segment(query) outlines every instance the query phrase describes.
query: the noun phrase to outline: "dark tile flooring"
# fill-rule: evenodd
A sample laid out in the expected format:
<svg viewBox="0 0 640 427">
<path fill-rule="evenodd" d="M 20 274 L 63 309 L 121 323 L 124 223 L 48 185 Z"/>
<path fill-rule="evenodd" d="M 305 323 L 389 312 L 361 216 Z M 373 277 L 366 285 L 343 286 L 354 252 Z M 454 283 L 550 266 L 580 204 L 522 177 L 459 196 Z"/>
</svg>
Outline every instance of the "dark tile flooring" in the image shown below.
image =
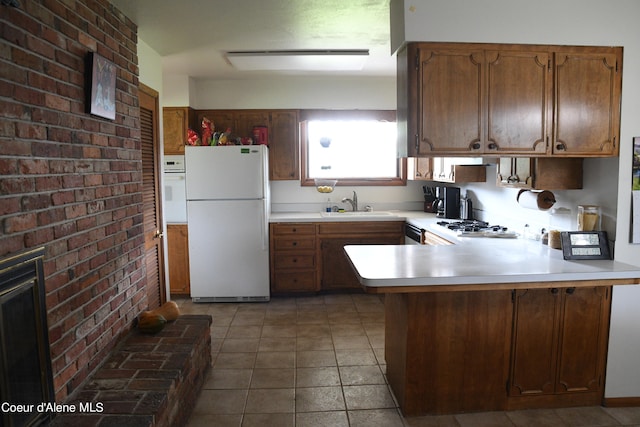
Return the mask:
<svg viewBox="0 0 640 427">
<path fill-rule="evenodd" d="M 213 317 L 212 332 L 212 366 L 187 427 L 241 426 L 280 427 L 294 426 L 333 427 L 351 426 L 382 427 L 406 426 L 415 427 L 449 426 L 454 427 L 583 427 L 640 426 L 640 408 L 608 408 L 594 407 L 481 413 L 405 418 L 400 414 L 385 379 L 384 342 L 384 311 L 382 297 L 360 294 L 289 298 L 273 298 L 269 303 L 193 303 L 188 299 L 175 299 L 184 314 L 209 314 Z"/>
</svg>

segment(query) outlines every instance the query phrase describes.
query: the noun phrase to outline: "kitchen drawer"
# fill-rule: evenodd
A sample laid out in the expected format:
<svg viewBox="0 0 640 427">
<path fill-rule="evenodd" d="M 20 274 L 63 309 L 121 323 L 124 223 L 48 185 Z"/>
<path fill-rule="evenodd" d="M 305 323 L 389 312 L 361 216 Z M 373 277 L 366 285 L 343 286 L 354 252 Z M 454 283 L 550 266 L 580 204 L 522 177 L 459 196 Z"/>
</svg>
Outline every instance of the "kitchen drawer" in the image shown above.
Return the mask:
<svg viewBox="0 0 640 427">
<path fill-rule="evenodd" d="M 276 250 L 315 250 L 315 239 L 310 237 L 299 238 L 297 237 L 290 237 L 285 238 L 274 238 L 274 246 Z"/>
<path fill-rule="evenodd" d="M 294 268 L 315 268 L 315 253 L 303 254 L 288 254 L 276 253 L 274 257 L 274 265 L 276 269 L 281 269 L 285 268 L 289 269 Z"/>
<path fill-rule="evenodd" d="M 286 272 L 276 272 L 275 277 L 275 283 L 272 283 L 272 290 L 275 292 L 282 292 L 305 291 L 313 292 L 316 291 L 316 274 L 315 270 L 306 270 L 308 271 Z"/>
<path fill-rule="evenodd" d="M 280 224 L 272 224 L 271 227 L 272 233 L 275 235 L 315 235 L 315 225 L 306 223 L 307 224 L 295 223 L 282 223 Z"/>
<path fill-rule="evenodd" d="M 373 233 L 377 234 L 382 233 L 399 233 L 404 235 L 404 221 L 363 221 L 359 222 L 345 222 L 323 223 L 319 224 L 319 234 L 330 234 L 351 235 L 363 233 Z"/>
</svg>

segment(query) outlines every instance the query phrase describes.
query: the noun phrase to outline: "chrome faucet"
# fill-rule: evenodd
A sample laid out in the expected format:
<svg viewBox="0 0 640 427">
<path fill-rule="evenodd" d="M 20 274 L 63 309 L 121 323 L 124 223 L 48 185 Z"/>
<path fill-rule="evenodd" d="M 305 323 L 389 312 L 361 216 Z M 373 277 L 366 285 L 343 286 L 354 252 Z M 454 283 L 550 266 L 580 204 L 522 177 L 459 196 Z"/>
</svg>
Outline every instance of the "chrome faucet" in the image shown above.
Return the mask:
<svg viewBox="0 0 640 427">
<path fill-rule="evenodd" d="M 357 195 L 356 191 L 353 191 L 353 197 L 351 198 L 343 198 L 342 201 L 343 203 L 348 202 L 351 204 L 352 208 L 352 209 L 355 213 L 358 209 L 358 204 Z"/>
</svg>

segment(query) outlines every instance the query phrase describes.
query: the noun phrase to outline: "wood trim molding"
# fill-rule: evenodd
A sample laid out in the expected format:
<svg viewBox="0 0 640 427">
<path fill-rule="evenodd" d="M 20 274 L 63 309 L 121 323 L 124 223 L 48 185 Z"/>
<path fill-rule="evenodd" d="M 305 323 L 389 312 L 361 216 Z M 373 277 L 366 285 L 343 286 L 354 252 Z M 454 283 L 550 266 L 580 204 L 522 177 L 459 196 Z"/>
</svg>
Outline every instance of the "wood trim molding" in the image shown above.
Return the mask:
<svg viewBox="0 0 640 427">
<path fill-rule="evenodd" d="M 392 110 L 299 110 L 300 170 L 300 185 L 304 187 L 307 186 L 315 186 L 314 179 L 308 177 L 307 162 L 307 123 L 311 120 L 320 120 L 343 119 L 347 118 L 352 119 L 363 119 L 396 122 L 396 112 Z M 368 179 L 364 178 L 360 179 L 344 178 L 338 179 L 337 186 L 406 186 L 407 182 L 407 157 L 398 158 L 398 176 L 393 178 L 376 178 Z"/>
<path fill-rule="evenodd" d="M 603 406 L 608 407 L 636 407 L 640 406 L 640 397 L 621 397 L 617 398 L 603 398 Z"/>
<path fill-rule="evenodd" d="M 143 92 L 153 98 L 159 98 L 159 92 L 152 88 L 142 83 L 139 83 L 139 90 Z"/>
</svg>

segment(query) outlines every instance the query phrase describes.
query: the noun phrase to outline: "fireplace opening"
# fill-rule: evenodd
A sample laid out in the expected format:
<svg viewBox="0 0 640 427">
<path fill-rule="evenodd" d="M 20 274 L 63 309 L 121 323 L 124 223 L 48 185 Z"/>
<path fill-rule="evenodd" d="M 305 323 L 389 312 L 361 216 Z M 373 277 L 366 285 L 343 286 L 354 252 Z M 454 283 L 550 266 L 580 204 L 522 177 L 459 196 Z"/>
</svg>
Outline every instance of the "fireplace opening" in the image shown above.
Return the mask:
<svg viewBox="0 0 640 427">
<path fill-rule="evenodd" d="M 38 410 L 39 404 L 54 402 L 54 395 L 46 313 L 43 265 L 44 247 L 21 254 L 0 261 L 0 421 L 0 427 L 34 426 L 43 424 L 50 420 L 50 413 Z"/>
</svg>

